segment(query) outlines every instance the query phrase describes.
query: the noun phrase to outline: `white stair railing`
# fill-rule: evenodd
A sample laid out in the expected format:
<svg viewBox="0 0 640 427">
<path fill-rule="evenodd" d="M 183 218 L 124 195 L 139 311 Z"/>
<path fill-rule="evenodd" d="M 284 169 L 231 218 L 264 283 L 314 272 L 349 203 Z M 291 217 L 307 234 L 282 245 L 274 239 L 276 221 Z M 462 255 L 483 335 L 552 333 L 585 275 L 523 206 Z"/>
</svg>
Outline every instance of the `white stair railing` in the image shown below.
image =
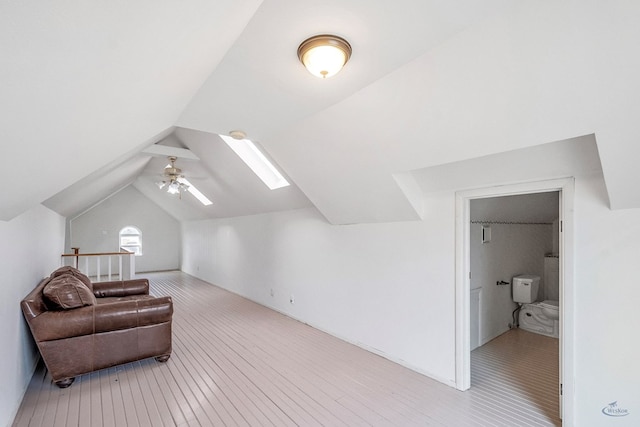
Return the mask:
<svg viewBox="0 0 640 427">
<path fill-rule="evenodd" d="M 118 280 L 130 280 L 134 278 L 135 274 L 135 254 L 122 248 L 120 252 L 92 253 L 74 253 L 61 255 L 61 266 L 72 266 L 78 269 L 84 274 L 90 277 L 95 282 L 105 281 Z M 112 257 L 117 257 L 117 270 L 113 271 Z M 103 263 L 106 259 L 106 271 Z"/>
</svg>

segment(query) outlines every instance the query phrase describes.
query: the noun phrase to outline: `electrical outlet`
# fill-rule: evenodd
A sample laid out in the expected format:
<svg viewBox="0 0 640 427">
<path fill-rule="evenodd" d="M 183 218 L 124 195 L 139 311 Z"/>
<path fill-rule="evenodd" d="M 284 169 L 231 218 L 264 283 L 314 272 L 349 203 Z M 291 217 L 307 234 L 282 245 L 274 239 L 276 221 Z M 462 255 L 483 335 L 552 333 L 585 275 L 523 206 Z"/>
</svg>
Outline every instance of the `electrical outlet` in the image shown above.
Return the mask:
<svg viewBox="0 0 640 427">
<path fill-rule="evenodd" d="M 295 303 L 295 299 L 293 294 L 291 294 L 290 297 L 290 303 L 293 304 Z"/>
<path fill-rule="evenodd" d="M 270 296 L 273 297 L 274 295 L 274 291 L 272 287 L 270 290 Z"/>
</svg>

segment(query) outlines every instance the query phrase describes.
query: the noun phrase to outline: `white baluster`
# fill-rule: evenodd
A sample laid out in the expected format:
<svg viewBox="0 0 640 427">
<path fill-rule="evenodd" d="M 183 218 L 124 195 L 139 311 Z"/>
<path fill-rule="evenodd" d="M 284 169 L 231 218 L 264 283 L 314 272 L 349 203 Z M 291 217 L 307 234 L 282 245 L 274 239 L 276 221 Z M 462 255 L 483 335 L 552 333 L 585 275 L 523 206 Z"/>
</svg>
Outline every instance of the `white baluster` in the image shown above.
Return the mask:
<svg viewBox="0 0 640 427">
<path fill-rule="evenodd" d="M 135 273 L 135 253 L 131 252 L 129 256 L 130 264 L 130 270 L 129 280 L 130 280 L 134 279 Z"/>
</svg>

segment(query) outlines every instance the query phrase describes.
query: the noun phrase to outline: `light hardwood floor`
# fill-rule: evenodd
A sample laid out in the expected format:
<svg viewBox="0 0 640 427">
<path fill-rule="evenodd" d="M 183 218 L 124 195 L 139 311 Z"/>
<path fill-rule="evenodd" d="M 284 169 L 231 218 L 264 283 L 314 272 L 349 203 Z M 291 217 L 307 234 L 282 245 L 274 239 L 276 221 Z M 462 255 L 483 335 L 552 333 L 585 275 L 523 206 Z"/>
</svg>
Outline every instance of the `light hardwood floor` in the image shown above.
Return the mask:
<svg viewBox="0 0 640 427">
<path fill-rule="evenodd" d="M 172 295 L 174 302 L 173 355 L 165 365 L 151 359 L 124 365 L 81 376 L 69 389 L 57 389 L 41 365 L 34 375 L 14 422 L 15 426 L 365 426 L 558 426 L 556 387 L 547 378 L 557 378 L 557 340 L 517 330 L 511 331 L 472 353 L 472 389 L 461 392 L 252 302 L 180 272 L 148 274 L 154 295 Z M 547 373 L 541 381 L 534 362 L 539 359 Z"/>
</svg>

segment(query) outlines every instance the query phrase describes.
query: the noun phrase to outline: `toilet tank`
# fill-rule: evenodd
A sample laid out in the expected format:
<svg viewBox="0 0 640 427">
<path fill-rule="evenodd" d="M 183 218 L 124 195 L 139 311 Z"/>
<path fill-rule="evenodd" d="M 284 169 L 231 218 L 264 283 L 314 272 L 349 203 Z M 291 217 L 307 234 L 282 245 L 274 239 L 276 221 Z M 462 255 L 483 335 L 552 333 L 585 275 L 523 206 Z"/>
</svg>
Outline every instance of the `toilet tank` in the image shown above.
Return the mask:
<svg viewBox="0 0 640 427">
<path fill-rule="evenodd" d="M 531 275 L 520 275 L 513 277 L 512 283 L 513 302 L 522 303 L 531 303 L 537 300 L 540 278 L 539 276 Z"/>
</svg>

